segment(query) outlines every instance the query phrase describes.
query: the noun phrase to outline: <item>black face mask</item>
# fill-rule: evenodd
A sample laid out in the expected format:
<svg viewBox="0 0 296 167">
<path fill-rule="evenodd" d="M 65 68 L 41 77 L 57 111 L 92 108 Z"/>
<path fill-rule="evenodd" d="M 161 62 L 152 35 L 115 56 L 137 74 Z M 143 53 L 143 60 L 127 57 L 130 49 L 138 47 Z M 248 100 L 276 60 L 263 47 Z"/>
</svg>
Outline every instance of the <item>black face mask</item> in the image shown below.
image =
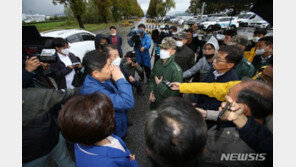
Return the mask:
<svg viewBox="0 0 296 167">
<path fill-rule="evenodd" d="M 99 44 L 100 47 L 103 51 L 104 49 L 107 45 L 108 44 L 106 44 Z"/>
<path fill-rule="evenodd" d="M 203 55 L 207 58 L 205 59 L 209 59 L 213 57 L 215 55 L 213 54 L 206 54 L 208 55 L 205 54 Z"/>
</svg>

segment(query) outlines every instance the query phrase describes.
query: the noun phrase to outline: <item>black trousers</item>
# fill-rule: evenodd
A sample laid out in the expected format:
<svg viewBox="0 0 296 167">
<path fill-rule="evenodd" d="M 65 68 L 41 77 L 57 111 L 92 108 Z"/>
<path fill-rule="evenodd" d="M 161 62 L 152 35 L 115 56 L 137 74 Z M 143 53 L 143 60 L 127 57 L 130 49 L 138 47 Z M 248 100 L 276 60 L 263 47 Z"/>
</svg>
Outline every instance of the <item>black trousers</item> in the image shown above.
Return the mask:
<svg viewBox="0 0 296 167">
<path fill-rule="evenodd" d="M 145 72 L 147 80 L 148 79 L 150 78 L 151 71 L 150 67 L 143 65 L 141 65 Z M 144 73 L 138 75 L 140 76 L 143 81 L 144 79 Z"/>
</svg>

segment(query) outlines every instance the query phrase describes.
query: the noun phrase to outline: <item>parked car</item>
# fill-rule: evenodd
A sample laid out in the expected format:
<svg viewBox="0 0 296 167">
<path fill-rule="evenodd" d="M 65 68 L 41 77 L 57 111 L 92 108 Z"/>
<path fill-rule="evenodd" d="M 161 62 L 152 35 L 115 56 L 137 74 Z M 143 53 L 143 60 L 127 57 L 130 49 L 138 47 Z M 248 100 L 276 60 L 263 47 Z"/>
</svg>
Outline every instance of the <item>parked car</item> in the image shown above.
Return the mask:
<svg viewBox="0 0 296 167">
<path fill-rule="evenodd" d="M 271 27 L 269 23 L 267 21 L 263 20 L 258 20 L 260 21 L 254 21 L 250 22 L 250 26 L 252 27 L 261 28 L 271 29 Z"/>
<path fill-rule="evenodd" d="M 212 20 L 201 23 L 201 25 L 202 25 L 204 29 L 209 29 L 213 27 L 213 26 L 217 26 L 224 29 L 225 28 L 231 28 L 235 29 L 239 27 L 239 24 L 236 19 L 229 17 L 219 17 L 217 18 L 213 18 Z M 231 23 L 230 21 L 231 19 Z"/>
<path fill-rule="evenodd" d="M 237 19 L 238 22 L 240 26 L 250 26 L 250 23 L 253 22 L 253 23 L 259 21 L 264 20 L 261 17 L 252 12 L 247 12 L 247 13 L 239 15 Z"/>
<path fill-rule="evenodd" d="M 57 38 L 55 37 L 60 37 L 68 41 L 69 43 L 69 51 L 74 54 L 82 60 L 86 52 L 96 49 L 95 48 L 94 42 L 95 36 L 96 35 L 88 31 L 80 29 L 71 29 L 67 30 L 60 30 L 46 31 L 39 34 L 43 37 L 52 37 Z"/>
</svg>

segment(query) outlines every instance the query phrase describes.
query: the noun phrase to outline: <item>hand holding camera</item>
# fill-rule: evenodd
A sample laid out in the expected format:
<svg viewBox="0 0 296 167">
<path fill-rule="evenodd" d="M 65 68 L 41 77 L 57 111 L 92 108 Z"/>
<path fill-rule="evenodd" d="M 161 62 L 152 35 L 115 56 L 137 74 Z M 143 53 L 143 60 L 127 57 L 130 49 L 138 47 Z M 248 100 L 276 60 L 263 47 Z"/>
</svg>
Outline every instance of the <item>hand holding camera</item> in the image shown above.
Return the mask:
<svg viewBox="0 0 296 167">
<path fill-rule="evenodd" d="M 40 63 L 39 59 L 35 56 L 32 57 L 29 58 L 29 60 L 27 56 L 27 60 L 25 62 L 25 68 L 28 72 L 32 72 L 37 69 L 40 65 Z"/>
</svg>

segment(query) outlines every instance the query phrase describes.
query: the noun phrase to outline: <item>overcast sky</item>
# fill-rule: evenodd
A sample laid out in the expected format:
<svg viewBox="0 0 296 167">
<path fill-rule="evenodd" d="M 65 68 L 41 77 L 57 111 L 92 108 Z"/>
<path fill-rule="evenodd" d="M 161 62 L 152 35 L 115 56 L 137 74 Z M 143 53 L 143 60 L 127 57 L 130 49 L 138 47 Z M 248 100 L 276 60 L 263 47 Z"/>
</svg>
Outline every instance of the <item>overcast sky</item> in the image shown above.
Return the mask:
<svg viewBox="0 0 296 167">
<path fill-rule="evenodd" d="M 59 14 L 64 12 L 64 8 L 63 5 L 54 5 L 52 4 L 52 0 L 22 0 L 22 13 L 29 14 L 37 14 L 35 13 L 50 15 Z M 171 12 L 182 11 L 182 12 L 186 11 L 190 3 L 190 0 L 175 0 L 176 6 L 176 8 L 169 11 L 168 14 L 173 13 Z M 144 12 L 145 14 L 147 10 L 149 5 L 150 0 L 137 0 L 141 7 Z"/>
</svg>

